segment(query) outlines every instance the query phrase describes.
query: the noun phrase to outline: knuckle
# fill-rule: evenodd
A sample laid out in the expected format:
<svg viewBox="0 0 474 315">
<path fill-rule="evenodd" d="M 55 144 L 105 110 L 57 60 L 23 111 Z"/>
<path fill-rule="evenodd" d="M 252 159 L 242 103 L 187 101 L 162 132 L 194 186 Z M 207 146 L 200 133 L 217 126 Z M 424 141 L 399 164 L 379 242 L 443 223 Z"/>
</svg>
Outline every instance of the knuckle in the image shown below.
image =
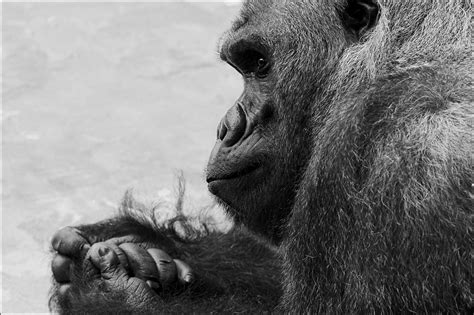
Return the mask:
<svg viewBox="0 0 474 315">
<path fill-rule="evenodd" d="M 111 242 L 109 240 L 105 242 L 109 248 L 110 248 L 114 251 L 118 258 L 120 263 L 124 268 L 124 269 L 128 271 L 129 269 L 129 264 L 127 256 L 123 250 L 115 243 Z"/>
</svg>

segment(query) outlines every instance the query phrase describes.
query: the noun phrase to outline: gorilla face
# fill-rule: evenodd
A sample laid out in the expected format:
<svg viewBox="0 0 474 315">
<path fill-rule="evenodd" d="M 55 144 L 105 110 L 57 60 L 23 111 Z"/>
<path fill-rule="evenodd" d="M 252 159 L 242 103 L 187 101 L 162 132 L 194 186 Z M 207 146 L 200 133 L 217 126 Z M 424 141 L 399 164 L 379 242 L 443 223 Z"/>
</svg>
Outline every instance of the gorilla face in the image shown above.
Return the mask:
<svg viewBox="0 0 474 315">
<path fill-rule="evenodd" d="M 305 68 L 300 64 L 305 62 L 296 58 L 289 58 L 288 48 L 296 42 L 284 42 L 282 33 L 286 33 L 290 36 L 291 30 L 287 29 L 285 21 L 274 29 L 268 25 L 276 25 L 279 16 L 274 12 L 269 12 L 270 8 L 247 4 L 242 12 L 241 20 L 237 21 L 222 43 L 220 51 L 221 59 L 233 67 L 242 75 L 244 82 L 244 92 L 228 111 L 218 126 L 216 143 L 212 151 L 207 168 L 207 180 L 209 189 L 237 220 L 254 231 L 278 241 L 281 236 L 281 228 L 291 209 L 303 167 L 308 160 L 310 151 L 309 122 L 309 105 L 314 97 L 311 93 L 295 94 L 293 90 L 297 85 L 299 91 L 309 84 L 302 81 L 312 78 L 306 76 L 305 71 L 290 73 L 292 70 Z M 265 19 L 264 16 L 271 16 L 272 20 Z M 280 31 L 275 35 L 275 29 Z"/>
<path fill-rule="evenodd" d="M 209 189 L 237 220 L 254 231 L 278 242 L 282 235 L 282 228 L 291 211 L 299 184 L 312 150 L 317 150 L 317 144 L 312 141 L 323 124 L 330 98 L 330 79 L 344 49 L 358 40 L 362 30 L 371 26 L 376 19 L 378 12 L 375 5 L 366 0 L 358 1 L 344 8 L 342 4 L 336 5 L 332 2 L 294 1 L 259 1 L 246 1 L 240 16 L 223 40 L 220 51 L 221 59 L 237 70 L 244 78 L 244 92 L 219 124 L 216 143 L 207 166 L 207 180 Z M 368 17 L 359 23 L 361 14 Z"/>
</svg>

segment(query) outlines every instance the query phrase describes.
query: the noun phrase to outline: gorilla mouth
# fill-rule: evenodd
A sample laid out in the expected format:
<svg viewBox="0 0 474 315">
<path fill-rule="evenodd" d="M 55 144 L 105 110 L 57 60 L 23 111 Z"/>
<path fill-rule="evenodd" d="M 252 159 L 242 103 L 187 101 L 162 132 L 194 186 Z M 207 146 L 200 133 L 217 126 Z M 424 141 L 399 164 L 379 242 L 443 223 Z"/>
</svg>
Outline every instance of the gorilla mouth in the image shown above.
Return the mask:
<svg viewBox="0 0 474 315">
<path fill-rule="evenodd" d="M 229 173 L 223 172 L 212 172 L 215 174 L 209 174 L 207 178 L 206 179 L 207 183 L 211 183 L 220 180 L 228 180 L 238 178 L 248 174 L 260 168 L 261 164 L 259 163 L 252 163 L 241 169 L 237 171 Z"/>
</svg>

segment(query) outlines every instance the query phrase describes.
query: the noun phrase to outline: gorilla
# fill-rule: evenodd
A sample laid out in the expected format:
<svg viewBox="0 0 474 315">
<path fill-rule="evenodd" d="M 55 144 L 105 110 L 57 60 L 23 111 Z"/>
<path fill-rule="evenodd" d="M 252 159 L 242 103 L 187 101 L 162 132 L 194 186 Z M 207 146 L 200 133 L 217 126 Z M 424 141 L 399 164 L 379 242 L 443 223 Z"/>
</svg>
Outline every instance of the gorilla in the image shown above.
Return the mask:
<svg viewBox="0 0 474 315">
<path fill-rule="evenodd" d="M 221 120 L 206 172 L 209 190 L 235 220 L 235 227 L 228 234 L 205 230 L 188 239 L 177 232 L 179 226 L 192 235 L 193 228 L 185 216 L 160 225 L 155 215 L 126 195 L 119 216 L 98 223 L 65 228 L 56 233 L 51 243 L 55 253 L 52 263 L 54 283 L 50 300 L 50 310 L 66 313 L 96 312 L 101 313 L 252 313 L 273 312 L 296 313 L 469 313 L 474 308 L 472 247 L 473 243 L 472 104 L 471 1 L 325 0 L 248 0 L 220 45 L 220 58 L 243 75 L 244 92 Z"/>
</svg>

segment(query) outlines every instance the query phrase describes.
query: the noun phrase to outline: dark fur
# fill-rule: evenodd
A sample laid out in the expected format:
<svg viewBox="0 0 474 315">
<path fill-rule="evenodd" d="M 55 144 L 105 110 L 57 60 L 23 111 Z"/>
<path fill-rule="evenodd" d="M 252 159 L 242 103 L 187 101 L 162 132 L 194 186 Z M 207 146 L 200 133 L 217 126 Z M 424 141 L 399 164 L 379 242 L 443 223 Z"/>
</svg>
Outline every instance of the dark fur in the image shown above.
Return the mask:
<svg viewBox="0 0 474 315">
<path fill-rule="evenodd" d="M 181 314 L 186 313 L 240 313 L 244 312 L 253 313 L 269 312 L 275 308 L 282 293 L 280 284 L 281 276 L 280 261 L 274 249 L 256 238 L 243 228 L 234 228 L 227 233 L 219 233 L 207 225 L 196 226 L 195 219 L 182 216 L 182 203 L 184 195 L 184 182 L 181 178 L 179 192 L 176 205 L 178 215 L 164 225 L 156 214 L 160 212 L 156 207 L 148 208 L 134 199 L 130 193 L 126 193 L 122 202 L 119 215 L 113 219 L 89 225 L 77 226 L 88 237 L 90 244 L 115 237 L 137 235 L 146 246 L 164 249 L 175 258 L 193 262 L 192 267 L 197 277 L 194 283 L 189 287 L 160 292 L 161 299 L 152 302 L 148 305 L 137 306 L 127 302 L 122 293 L 118 292 L 111 297 L 103 293 L 102 288 L 89 278 L 80 261 L 75 260 L 71 282 L 72 291 L 66 296 L 59 294 L 59 285 L 54 282 L 49 303 L 51 310 L 63 313 L 80 313 L 117 314 L 138 313 L 142 314 L 161 312 Z M 201 218 L 205 222 L 212 222 L 212 218 Z M 252 257 L 249 261 L 242 261 L 247 257 Z"/>
<path fill-rule="evenodd" d="M 301 184 L 288 228 L 289 233 L 283 245 L 285 256 L 285 291 L 282 307 L 289 310 L 338 313 L 359 312 L 459 312 L 473 307 L 472 276 L 472 220 L 473 216 L 472 187 L 472 61 L 469 53 L 470 41 L 469 6 L 467 2 L 439 1 L 436 5 L 429 2 L 382 1 L 382 11 L 379 23 L 363 42 L 344 51 L 335 74 L 330 78 L 329 87 L 328 111 L 321 128 L 314 131 L 314 147 L 309 166 Z"/>
<path fill-rule="evenodd" d="M 164 236 L 175 241 L 170 251 L 192 264 L 201 279 L 185 293 L 164 297 L 158 309 L 179 312 L 254 312 L 274 309 L 279 302 L 278 310 L 297 313 L 388 313 L 425 312 L 468 313 L 474 306 L 472 267 L 473 221 L 472 127 L 473 111 L 470 2 L 466 1 L 380 1 L 380 15 L 376 26 L 360 38 L 344 33 L 344 24 L 339 19 L 344 1 L 296 1 L 290 9 L 264 1 L 246 3 L 241 19 L 233 25 L 236 30 L 264 7 L 279 13 L 280 18 L 267 24 L 276 37 L 265 39 L 273 44 L 285 36 L 292 39 L 282 46 L 274 57 L 285 61 L 278 64 L 279 79 L 275 89 L 278 96 L 294 107 L 288 108 L 282 119 L 307 129 L 312 145 L 309 154 L 301 153 L 305 172 L 295 185 L 296 198 L 290 215 L 281 233 L 283 241 L 279 249 L 283 262 L 283 274 L 281 279 L 280 264 L 273 250 L 238 228 L 227 234 L 209 233 L 192 242 L 179 242 L 170 230 L 157 225 L 151 216 L 126 211 L 117 220 L 130 234 L 135 226 L 144 226 L 141 235 L 159 234 L 158 241 L 151 237 L 152 242 L 161 243 Z M 312 120 L 298 120 L 290 112 L 301 110 Z M 294 141 L 307 141 L 293 138 L 290 129 L 287 136 Z M 97 304 L 108 305 L 99 298 Z M 284 293 L 280 299 L 280 283 Z M 78 311 L 84 305 L 74 305 Z M 63 309 L 69 305 L 59 303 Z"/>
</svg>

